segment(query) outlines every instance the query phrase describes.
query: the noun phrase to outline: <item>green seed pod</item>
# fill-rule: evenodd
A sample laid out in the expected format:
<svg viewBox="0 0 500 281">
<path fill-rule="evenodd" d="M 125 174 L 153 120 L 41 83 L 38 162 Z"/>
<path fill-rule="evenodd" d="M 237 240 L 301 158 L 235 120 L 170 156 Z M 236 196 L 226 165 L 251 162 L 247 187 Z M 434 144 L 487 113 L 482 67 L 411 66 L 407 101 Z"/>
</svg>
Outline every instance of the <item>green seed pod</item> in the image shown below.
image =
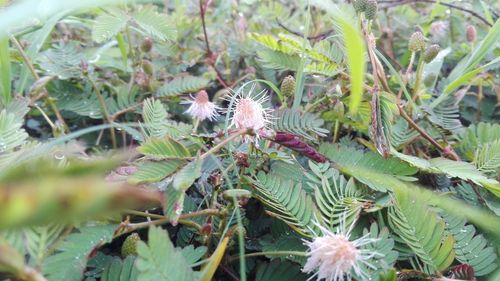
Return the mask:
<svg viewBox="0 0 500 281">
<path fill-rule="evenodd" d="M 419 31 L 417 31 L 412 34 L 409 40 L 409 50 L 413 52 L 416 52 L 421 51 L 425 49 L 425 38 L 421 32 Z"/>
<path fill-rule="evenodd" d="M 291 75 L 289 75 L 283 79 L 280 89 L 283 95 L 286 96 L 293 96 L 295 91 L 296 83 L 295 78 Z"/>
<path fill-rule="evenodd" d="M 124 257 L 131 255 L 137 255 L 137 242 L 142 240 L 141 239 L 137 233 L 131 233 L 125 240 L 122 245 L 121 250 L 121 255 Z"/>
<path fill-rule="evenodd" d="M 434 45 L 430 45 L 426 50 L 424 54 L 424 61 L 427 63 L 431 62 L 437 55 L 438 54 L 440 50 L 440 46 L 436 44 L 432 44 Z"/>
<path fill-rule="evenodd" d="M 365 11 L 366 4 L 367 0 L 356 0 L 352 3 L 354 8 L 357 13 L 361 13 Z"/>
<path fill-rule="evenodd" d="M 151 75 L 152 75 L 154 71 L 154 67 L 151 61 L 147 60 L 143 60 L 142 63 L 142 68 L 146 74 Z"/>
<path fill-rule="evenodd" d="M 366 19 L 371 20 L 375 19 L 377 14 L 377 9 L 378 9 L 376 0 L 369 0 L 366 2 L 365 9 L 365 15 Z"/>
<path fill-rule="evenodd" d="M 153 42 L 153 40 L 149 37 L 145 37 L 141 45 L 141 50 L 146 53 L 150 52 L 152 48 Z"/>
</svg>

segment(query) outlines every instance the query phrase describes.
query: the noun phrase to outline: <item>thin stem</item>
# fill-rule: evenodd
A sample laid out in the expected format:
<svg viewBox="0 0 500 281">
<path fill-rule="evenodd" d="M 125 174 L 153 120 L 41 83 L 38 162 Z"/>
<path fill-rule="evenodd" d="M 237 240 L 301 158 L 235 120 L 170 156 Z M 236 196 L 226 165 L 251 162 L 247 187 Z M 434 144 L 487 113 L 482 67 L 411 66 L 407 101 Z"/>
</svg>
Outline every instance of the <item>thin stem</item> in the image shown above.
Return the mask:
<svg viewBox="0 0 500 281">
<path fill-rule="evenodd" d="M 205 16 L 205 11 L 206 7 L 204 5 L 203 0 L 199 0 L 200 16 L 201 14 L 202 25 L 206 47 L 207 55 L 209 57 L 211 57 L 212 53 L 209 43 L 206 29 Z"/>
<path fill-rule="evenodd" d="M 260 252 L 245 254 L 245 257 L 249 257 L 266 256 L 286 256 L 290 255 L 297 256 L 307 256 L 307 252 L 297 251 L 263 251 L 265 252 Z M 229 258 L 229 262 L 232 262 L 237 260 L 241 257 L 237 256 L 234 256 Z"/>
<path fill-rule="evenodd" d="M 14 36 L 10 36 L 10 39 L 20 54 L 22 58 L 24 63 L 28 68 L 33 77 L 37 82 L 40 78 L 36 71 L 33 64 L 28 56 L 19 42 Z M 41 88 L 43 93 L 37 97 L 43 97 L 46 104 L 48 104 L 56 116 L 59 122 L 63 127 L 63 131 L 68 131 L 68 127 L 65 121 L 53 100 L 49 96 L 45 86 Z M 49 123 L 54 133 L 56 128 L 51 121 Z"/>
<path fill-rule="evenodd" d="M 100 91 L 100 90 L 94 80 L 89 76 L 87 76 L 94 89 L 96 95 L 98 99 L 101 109 L 101 111 L 106 122 L 112 125 L 113 121 L 113 120 L 107 108 L 106 103 Z M 115 131 L 114 128 L 110 128 L 111 138 L 113 148 L 117 148 L 117 144 Z"/>
<path fill-rule="evenodd" d="M 404 5 L 417 2 L 424 3 L 428 3 L 437 4 L 461 11 L 469 14 L 477 18 L 483 22 L 490 27 L 492 27 L 492 24 L 490 23 L 483 17 L 479 14 L 471 10 L 458 6 L 440 1 L 432 0 L 409 0 L 389 1 L 379 0 L 378 2 L 379 4 L 383 4 L 385 3 L 389 5 L 382 7 L 385 8 L 393 7 L 397 6 Z"/>
<path fill-rule="evenodd" d="M 413 92 L 413 101 L 416 102 L 419 97 L 420 84 L 421 84 L 423 68 L 424 63 L 423 56 L 422 54 L 419 59 L 419 61 L 417 65 L 416 76 Z"/>
<path fill-rule="evenodd" d="M 444 155 L 449 157 L 456 161 L 460 161 L 460 159 L 456 153 L 451 146 L 444 147 L 440 144 L 426 132 L 415 123 L 408 115 L 402 107 L 398 104 L 398 108 L 401 116 L 408 122 L 410 126 L 420 133 L 420 135 L 426 139 L 434 146 Z"/>
<path fill-rule="evenodd" d="M 204 159 L 210 155 L 216 152 L 222 148 L 227 144 L 238 137 L 246 134 L 249 132 L 248 129 L 242 129 L 231 135 L 203 154 L 199 157 L 200 160 Z"/>
</svg>

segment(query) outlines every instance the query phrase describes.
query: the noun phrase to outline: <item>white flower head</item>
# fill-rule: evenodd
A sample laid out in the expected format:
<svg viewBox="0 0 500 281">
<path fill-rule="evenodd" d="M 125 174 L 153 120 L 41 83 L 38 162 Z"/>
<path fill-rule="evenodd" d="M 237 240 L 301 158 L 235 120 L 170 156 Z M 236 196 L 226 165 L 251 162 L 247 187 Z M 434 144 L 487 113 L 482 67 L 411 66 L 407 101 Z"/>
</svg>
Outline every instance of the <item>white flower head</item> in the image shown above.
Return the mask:
<svg viewBox="0 0 500 281">
<path fill-rule="evenodd" d="M 201 90 L 194 96 L 196 97 L 191 96 L 191 99 L 185 100 L 180 103 L 184 104 L 188 104 L 190 105 L 186 112 L 193 117 L 201 121 L 208 119 L 211 121 L 215 120 L 219 114 L 217 111 L 218 107 L 214 103 L 209 101 L 208 95 L 205 90 Z"/>
<path fill-rule="evenodd" d="M 228 96 L 225 99 L 229 101 L 230 105 L 227 110 L 227 114 L 231 114 L 231 122 L 229 127 L 234 127 L 238 129 L 251 129 L 257 133 L 265 131 L 271 122 L 272 116 L 271 118 L 272 109 L 264 107 L 263 105 L 269 98 L 265 91 L 263 91 L 257 94 L 253 94 L 255 84 L 247 94 L 243 93 L 243 91 L 239 91 Z"/>
<path fill-rule="evenodd" d="M 369 278 L 366 272 L 366 267 L 376 269 L 370 262 L 374 257 L 383 255 L 372 250 L 364 249 L 361 247 L 374 242 L 378 239 L 368 238 L 369 234 L 354 240 L 350 240 L 350 233 L 354 224 L 346 231 L 342 223 L 335 233 L 319 225 L 322 235 L 314 238 L 310 241 L 304 240 L 304 244 L 309 248 L 307 253 L 308 259 L 302 271 L 307 273 L 316 272 L 308 279 L 310 280 L 316 277 L 317 280 L 335 281 L 340 280 L 351 280 L 353 273 L 362 280 L 368 280 Z"/>
</svg>

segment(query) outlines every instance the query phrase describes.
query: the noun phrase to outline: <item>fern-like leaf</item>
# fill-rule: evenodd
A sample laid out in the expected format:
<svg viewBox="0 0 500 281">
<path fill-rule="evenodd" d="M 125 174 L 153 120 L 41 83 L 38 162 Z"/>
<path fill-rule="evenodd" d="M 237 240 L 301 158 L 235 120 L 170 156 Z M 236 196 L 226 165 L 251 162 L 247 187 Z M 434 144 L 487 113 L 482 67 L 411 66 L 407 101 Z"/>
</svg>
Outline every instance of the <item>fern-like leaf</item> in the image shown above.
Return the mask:
<svg viewBox="0 0 500 281">
<path fill-rule="evenodd" d="M 116 10 L 111 10 L 100 15 L 94 20 L 94 24 L 92 28 L 92 39 L 97 43 L 102 43 L 107 41 L 118 34 L 125 26 L 128 20 L 120 11 Z"/>
<path fill-rule="evenodd" d="M 79 232 L 69 235 L 67 239 L 57 248 L 57 252 L 53 255 L 45 259 L 43 270 L 49 281 L 59 281 L 63 280 L 68 281 L 80 281 L 87 263 L 90 253 L 97 247 L 111 241 L 117 225 L 99 225 L 97 226 L 88 226 L 80 228 Z"/>
<path fill-rule="evenodd" d="M 147 162 L 141 163 L 138 167 L 138 171 L 136 172 L 128 178 L 128 181 L 135 184 L 140 183 L 151 183 L 158 182 L 167 177 L 171 175 L 176 171 L 183 165 L 185 164 L 185 161 L 179 160 L 167 160 L 169 161 L 153 162 Z"/>
<path fill-rule="evenodd" d="M 291 280 L 298 281 L 305 281 L 308 276 L 301 272 L 301 270 L 299 266 L 289 262 L 284 262 L 274 261 L 270 263 L 261 263 L 257 266 L 256 281 L 287 281 Z"/>
<path fill-rule="evenodd" d="M 147 141 L 137 148 L 138 151 L 147 156 L 152 157 L 156 159 L 181 158 L 185 158 L 191 156 L 189 151 L 183 144 L 168 137 L 165 137 L 160 139 L 156 138 L 151 139 Z"/>
<path fill-rule="evenodd" d="M 477 149 L 475 155 L 474 159 L 474 163 L 479 171 L 486 173 L 492 173 L 492 174 L 500 172 L 500 138 L 499 140 L 485 144 L 481 147 Z"/>
<path fill-rule="evenodd" d="M 391 158 L 385 159 L 376 153 L 370 152 L 365 153 L 354 148 L 342 145 L 322 144 L 320 148 L 320 153 L 327 156 L 334 164 L 337 169 L 343 173 L 347 174 L 354 177 L 361 182 L 367 185 L 371 188 L 378 191 L 386 191 L 395 185 L 400 185 L 399 180 L 414 180 L 411 176 L 417 172 L 417 169 L 396 158 Z"/>
<path fill-rule="evenodd" d="M 282 220 L 299 233 L 303 235 L 311 235 L 311 230 L 315 228 L 313 221 L 317 211 L 312 199 L 303 189 L 301 183 L 298 183 L 260 172 L 255 179 L 246 177 L 253 185 L 257 192 L 257 197 L 261 202 L 270 207 L 268 214 Z"/>
<path fill-rule="evenodd" d="M 136 265 L 139 271 L 139 276 L 138 281 L 156 281 L 160 280 L 169 281 L 189 281 L 198 280 L 197 275 L 189 266 L 189 264 L 186 260 L 181 251 L 175 249 L 166 231 L 153 226 L 149 228 L 147 244 L 141 241 L 139 241 L 137 246 L 138 258 Z"/>
<path fill-rule="evenodd" d="M 157 12 L 154 6 L 149 5 L 143 7 L 138 11 L 134 13 L 133 17 L 134 21 L 138 26 L 142 32 L 149 36 L 151 36 L 161 41 L 171 40 L 175 40 L 177 37 L 177 31 L 174 24 L 169 21 L 167 15 L 161 14 Z"/>
<path fill-rule="evenodd" d="M 429 208 L 425 202 L 412 196 L 408 193 L 394 192 L 395 198 L 394 206 L 389 209 L 389 223 L 391 227 L 405 242 L 414 252 L 424 264 L 426 264 L 433 271 L 440 271 L 444 270 L 453 262 L 454 256 L 454 238 L 445 231 L 445 222 L 434 212 Z"/>
<path fill-rule="evenodd" d="M 182 77 L 178 77 L 167 83 L 157 90 L 157 95 L 161 97 L 180 95 L 186 93 L 192 93 L 207 87 L 210 81 L 207 79 L 202 77 L 188 76 L 184 76 Z"/>
<path fill-rule="evenodd" d="M 102 273 L 100 281 L 138 281 L 138 271 L 135 266 L 136 256 L 127 256 L 123 261 L 119 258 L 115 257 L 107 264 Z"/>
<path fill-rule="evenodd" d="M 329 131 L 323 128 L 322 128 L 324 121 L 320 118 L 313 114 L 307 112 L 301 113 L 300 111 L 292 109 L 285 109 L 277 112 L 276 121 L 274 125 L 275 130 L 289 132 L 293 134 L 301 136 L 310 140 L 316 140 L 309 132 L 311 132 L 319 136 L 325 136 Z"/>
<path fill-rule="evenodd" d="M 5 109 L 0 112 L 0 155 L 3 153 L 8 152 L 17 147 L 25 143 L 25 142 L 28 137 L 28 135 L 22 127 L 23 123 L 23 118 L 18 116 L 13 113 L 8 113 Z"/>
<path fill-rule="evenodd" d="M 314 174 L 307 177 L 312 181 L 308 182 L 315 191 L 314 199 L 318 208 L 321 213 L 322 223 L 332 230 L 344 220 L 346 225 L 351 225 L 358 219 L 363 207 L 367 200 L 362 199 L 362 194 L 357 190 L 352 178 L 348 181 L 336 170 L 329 167 L 329 164 L 316 164 L 310 161 L 309 166 Z"/>
<path fill-rule="evenodd" d="M 454 246 L 456 259 L 462 263 L 467 264 L 473 267 L 476 276 L 483 276 L 488 274 L 495 270 L 498 266 L 498 259 L 495 248 L 489 245 L 488 241 L 481 235 L 476 235 L 474 225 L 466 224 L 466 220 L 458 217 L 447 214 L 443 214 L 446 221 L 446 228 L 453 236 L 455 240 Z"/>
</svg>

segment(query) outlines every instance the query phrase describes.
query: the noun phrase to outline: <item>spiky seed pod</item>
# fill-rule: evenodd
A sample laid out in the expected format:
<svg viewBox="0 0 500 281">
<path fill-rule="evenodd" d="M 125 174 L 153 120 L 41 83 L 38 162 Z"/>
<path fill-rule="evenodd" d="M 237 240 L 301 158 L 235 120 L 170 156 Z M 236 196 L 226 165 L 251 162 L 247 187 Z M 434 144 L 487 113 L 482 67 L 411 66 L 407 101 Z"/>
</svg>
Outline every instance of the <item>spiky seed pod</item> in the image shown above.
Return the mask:
<svg viewBox="0 0 500 281">
<path fill-rule="evenodd" d="M 356 0 L 354 1 L 353 2 L 353 6 L 355 10 L 357 13 L 361 13 L 365 11 L 366 4 L 367 0 Z"/>
<path fill-rule="evenodd" d="M 440 50 L 440 46 L 436 44 L 432 44 L 434 45 L 430 45 L 426 50 L 424 54 L 424 61 L 427 63 L 431 62 L 437 55 L 438 54 Z"/>
<path fill-rule="evenodd" d="M 371 20 L 375 19 L 375 18 L 377 14 L 377 9 L 378 9 L 376 0 L 369 0 L 366 2 L 365 9 L 365 15 L 366 19 Z"/>
<path fill-rule="evenodd" d="M 417 31 L 412 34 L 409 40 L 409 50 L 413 52 L 416 52 L 421 51 L 425 49 L 425 38 L 421 32 L 419 31 Z"/>
<path fill-rule="evenodd" d="M 148 37 L 146 37 L 141 44 L 141 50 L 146 53 L 150 52 L 152 48 L 153 44 L 153 42 L 152 38 Z"/>
<path fill-rule="evenodd" d="M 131 233 L 125 240 L 122 245 L 121 250 L 121 255 L 124 257 L 131 255 L 137 255 L 137 242 L 141 240 L 138 234 L 136 233 Z"/>
<path fill-rule="evenodd" d="M 283 95 L 286 96 L 293 96 L 295 91 L 296 83 L 295 78 L 291 75 L 289 75 L 283 79 L 280 89 Z"/>
<path fill-rule="evenodd" d="M 473 25 L 468 25 L 466 29 L 466 37 L 468 42 L 474 42 L 476 39 L 477 34 L 476 29 Z"/>
<path fill-rule="evenodd" d="M 285 132 L 276 132 L 273 141 L 284 146 L 289 148 L 317 162 L 323 163 L 327 161 L 327 158 L 321 154 L 315 149 L 303 141 L 297 136 L 293 134 Z"/>
<path fill-rule="evenodd" d="M 142 68 L 146 74 L 151 75 L 152 75 L 154 71 L 154 67 L 151 61 L 147 60 L 143 60 L 142 63 Z"/>
</svg>

